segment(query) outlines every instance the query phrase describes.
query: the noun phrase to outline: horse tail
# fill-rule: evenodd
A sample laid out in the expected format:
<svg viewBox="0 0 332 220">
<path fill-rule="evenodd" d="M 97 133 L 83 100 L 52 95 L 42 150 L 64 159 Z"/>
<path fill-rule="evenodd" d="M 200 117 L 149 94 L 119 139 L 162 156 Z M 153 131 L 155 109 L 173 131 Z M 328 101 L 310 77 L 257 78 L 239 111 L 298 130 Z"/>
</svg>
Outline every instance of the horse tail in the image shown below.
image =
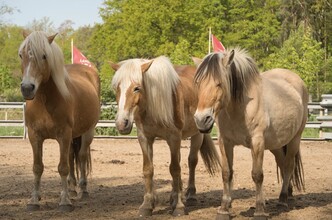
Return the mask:
<svg viewBox="0 0 332 220">
<path fill-rule="evenodd" d="M 214 175 L 215 173 L 220 171 L 221 165 L 220 159 L 212 139 L 210 135 L 208 134 L 204 134 L 203 139 L 203 141 L 200 150 L 201 156 L 204 162 L 206 168 L 210 175 Z"/>
<path fill-rule="evenodd" d="M 293 173 L 291 180 L 292 184 L 295 186 L 298 191 L 305 190 L 304 173 L 302 161 L 300 151 L 300 149 L 295 156 L 294 170 Z M 287 152 L 287 145 L 283 147 L 284 156 Z"/>
<path fill-rule="evenodd" d="M 297 189 L 297 190 L 302 191 L 300 190 L 305 190 L 304 175 L 303 165 L 302 163 L 300 151 L 299 150 L 295 156 L 295 164 L 293 176 L 292 181 L 293 185 L 295 185 Z"/>
<path fill-rule="evenodd" d="M 75 168 L 77 178 L 79 178 L 79 153 L 81 148 L 82 136 L 77 137 L 72 139 L 72 144 L 71 144 L 73 152 L 72 159 L 73 159 L 73 163 Z"/>
</svg>

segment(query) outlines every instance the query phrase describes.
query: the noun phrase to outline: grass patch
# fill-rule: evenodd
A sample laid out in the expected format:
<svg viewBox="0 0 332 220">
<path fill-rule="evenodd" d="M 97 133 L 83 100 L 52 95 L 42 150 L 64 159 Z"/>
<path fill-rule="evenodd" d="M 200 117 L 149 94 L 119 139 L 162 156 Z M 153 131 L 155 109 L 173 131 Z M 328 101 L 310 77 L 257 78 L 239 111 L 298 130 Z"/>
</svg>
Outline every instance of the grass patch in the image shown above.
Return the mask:
<svg viewBox="0 0 332 220">
<path fill-rule="evenodd" d="M 22 109 L 1 109 L 0 112 L 0 120 L 19 120 L 23 119 L 23 113 Z"/>
<path fill-rule="evenodd" d="M 15 127 L 0 127 L 0 136 L 23 136 L 24 132 L 24 128 L 22 127 L 17 127 L 13 126 Z"/>
<path fill-rule="evenodd" d="M 319 138 L 319 129 L 311 128 L 305 128 L 302 134 L 302 138 Z"/>
</svg>

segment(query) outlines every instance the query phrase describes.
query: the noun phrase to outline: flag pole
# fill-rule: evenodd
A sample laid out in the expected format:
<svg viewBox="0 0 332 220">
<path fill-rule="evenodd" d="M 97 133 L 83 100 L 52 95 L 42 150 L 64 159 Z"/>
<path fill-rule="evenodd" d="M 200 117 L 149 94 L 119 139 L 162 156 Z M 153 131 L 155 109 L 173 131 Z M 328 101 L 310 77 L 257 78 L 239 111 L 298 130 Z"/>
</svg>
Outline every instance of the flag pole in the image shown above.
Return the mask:
<svg viewBox="0 0 332 220">
<path fill-rule="evenodd" d="M 73 60 L 73 37 L 71 40 L 71 63 L 73 64 L 74 63 Z"/>
<path fill-rule="evenodd" d="M 211 51 L 211 27 L 209 27 L 209 46 L 208 50 L 209 48 L 208 52 L 210 55 Z"/>
</svg>

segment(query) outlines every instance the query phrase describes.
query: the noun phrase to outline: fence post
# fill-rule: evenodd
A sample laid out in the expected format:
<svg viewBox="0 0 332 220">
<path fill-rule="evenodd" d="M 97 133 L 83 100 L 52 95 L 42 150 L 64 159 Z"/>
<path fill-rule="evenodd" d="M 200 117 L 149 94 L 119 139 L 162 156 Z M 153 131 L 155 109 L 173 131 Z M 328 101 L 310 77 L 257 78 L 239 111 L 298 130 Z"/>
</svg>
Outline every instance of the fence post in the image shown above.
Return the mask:
<svg viewBox="0 0 332 220">
<path fill-rule="evenodd" d="M 24 128 L 22 129 L 24 129 L 23 133 L 24 131 L 23 135 L 23 139 L 26 139 L 27 137 L 27 128 L 25 118 L 26 104 L 26 102 L 24 102 L 23 105 L 23 120 Z"/>
</svg>

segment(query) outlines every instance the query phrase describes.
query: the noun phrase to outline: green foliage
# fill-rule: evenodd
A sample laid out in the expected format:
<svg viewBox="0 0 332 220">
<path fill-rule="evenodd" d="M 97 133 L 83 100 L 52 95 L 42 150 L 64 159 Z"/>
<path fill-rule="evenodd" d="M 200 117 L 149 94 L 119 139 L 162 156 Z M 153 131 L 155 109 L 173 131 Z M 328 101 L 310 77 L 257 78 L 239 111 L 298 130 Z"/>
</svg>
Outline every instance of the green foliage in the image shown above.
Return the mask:
<svg viewBox="0 0 332 220">
<path fill-rule="evenodd" d="M 100 119 L 103 120 L 114 120 L 116 115 L 116 106 L 111 104 L 110 106 L 109 104 L 107 108 L 102 107 L 101 112 Z M 95 133 L 100 136 L 114 136 L 118 135 L 118 132 L 116 128 L 106 127 L 97 127 Z"/>
<path fill-rule="evenodd" d="M 0 87 L 0 101 L 18 101 L 21 97 L 19 90 L 21 78 L 19 58 L 18 57 L 18 50 L 19 46 L 23 39 L 22 31 L 19 27 L 15 26 L 2 26 L 0 29 Z"/>
<path fill-rule="evenodd" d="M 303 80 L 306 84 L 311 94 L 315 94 L 314 99 L 316 99 L 317 94 L 317 90 L 319 86 L 317 82 L 323 66 L 324 56 L 324 51 L 321 47 L 321 43 L 318 42 L 313 39 L 312 38 L 309 31 L 305 32 L 303 26 L 300 26 L 297 31 L 291 33 L 290 37 L 284 43 L 281 49 L 274 53 L 269 56 L 265 61 L 264 67 L 265 69 L 280 68 L 284 68 L 292 70 L 298 73 Z"/>
<path fill-rule="evenodd" d="M 225 32 L 225 44 L 229 45 L 245 47 L 257 61 L 260 66 L 262 65 L 262 59 L 268 54 L 275 51 L 277 47 L 280 34 L 280 23 L 278 20 L 276 13 L 280 6 L 279 1 L 258 1 L 236 0 L 231 0 L 227 12 L 227 23 L 229 26 Z"/>
</svg>

